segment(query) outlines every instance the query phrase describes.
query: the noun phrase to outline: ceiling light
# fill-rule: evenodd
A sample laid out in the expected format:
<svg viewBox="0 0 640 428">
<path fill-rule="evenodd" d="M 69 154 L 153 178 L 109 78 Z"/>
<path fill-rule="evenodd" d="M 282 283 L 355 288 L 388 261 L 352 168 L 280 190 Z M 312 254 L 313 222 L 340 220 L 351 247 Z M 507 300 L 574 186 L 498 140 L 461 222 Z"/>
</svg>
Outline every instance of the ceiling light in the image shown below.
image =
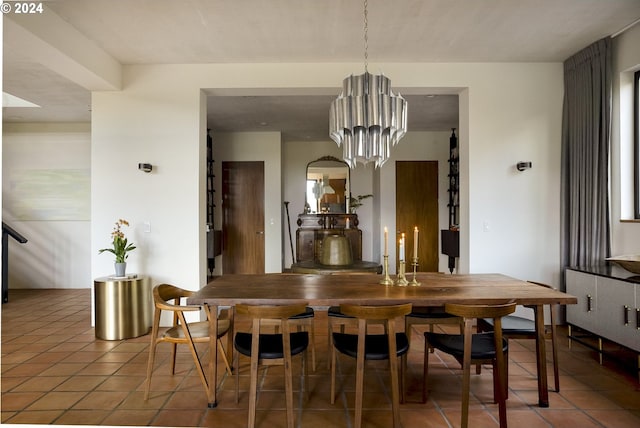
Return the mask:
<svg viewBox="0 0 640 428">
<path fill-rule="evenodd" d="M 407 130 L 407 101 L 399 95 L 392 93 L 390 79 L 382 75 L 373 75 L 368 72 L 368 35 L 367 0 L 364 0 L 364 60 L 365 70 L 364 74 L 357 76 L 352 75 L 344 79 L 342 93 L 331 103 L 329 117 L 329 136 L 339 145 L 343 145 L 343 158 L 350 168 L 354 168 L 358 162 L 365 164 L 373 161 L 376 167 L 382 166 L 390 156 L 390 147 L 395 145 L 403 137 Z"/>
</svg>

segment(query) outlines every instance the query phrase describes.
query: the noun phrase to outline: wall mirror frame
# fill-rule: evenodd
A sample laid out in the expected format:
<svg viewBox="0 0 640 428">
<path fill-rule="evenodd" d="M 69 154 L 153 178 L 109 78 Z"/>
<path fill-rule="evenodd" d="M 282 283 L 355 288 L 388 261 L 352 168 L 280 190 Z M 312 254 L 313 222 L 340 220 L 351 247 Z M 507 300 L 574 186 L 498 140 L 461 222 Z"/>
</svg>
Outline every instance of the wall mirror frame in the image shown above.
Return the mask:
<svg viewBox="0 0 640 428">
<path fill-rule="evenodd" d="M 349 212 L 350 182 L 350 170 L 348 164 L 342 160 L 332 156 L 325 156 L 308 163 L 306 169 L 305 196 L 305 201 L 304 214 L 311 214 L 330 213 L 335 214 L 344 214 Z"/>
</svg>

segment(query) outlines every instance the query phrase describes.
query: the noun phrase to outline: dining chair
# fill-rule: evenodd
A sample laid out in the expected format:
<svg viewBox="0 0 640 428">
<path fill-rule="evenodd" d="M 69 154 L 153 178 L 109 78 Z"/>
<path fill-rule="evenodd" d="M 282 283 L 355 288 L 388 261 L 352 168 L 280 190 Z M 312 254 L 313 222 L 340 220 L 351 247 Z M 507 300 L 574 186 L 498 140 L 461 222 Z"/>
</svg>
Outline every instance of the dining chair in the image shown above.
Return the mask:
<svg viewBox="0 0 640 428">
<path fill-rule="evenodd" d="M 515 302 L 493 305 L 480 305 L 446 304 L 445 308 L 446 312 L 463 318 L 464 328 L 463 334 L 449 334 L 425 332 L 423 396 L 423 402 L 427 401 L 429 354 L 429 346 L 451 355 L 461 363 L 463 369 L 462 390 L 462 407 L 461 426 L 464 428 L 468 427 L 468 416 L 470 385 L 470 372 L 471 364 L 482 363 L 491 363 L 493 367 L 493 382 L 494 400 L 499 406 L 499 420 L 501 428 L 507 427 L 506 412 L 506 401 L 507 397 L 506 384 L 506 353 L 508 349 L 508 343 L 502 336 L 501 318 L 515 311 Z M 473 326 L 474 320 L 480 318 L 493 318 L 494 331 L 485 333 L 473 333 Z"/>
<path fill-rule="evenodd" d="M 404 362 L 398 363 L 398 359 L 404 357 L 408 351 L 408 338 L 404 332 L 396 332 L 396 322 L 411 312 L 412 304 L 376 306 L 364 306 L 343 304 L 339 307 L 340 313 L 357 319 L 358 325 L 358 334 L 336 332 L 332 334 L 333 347 L 331 353 L 331 403 L 335 404 L 336 369 L 337 355 L 336 350 L 343 354 L 356 359 L 356 388 L 355 411 L 355 427 L 360 428 L 362 423 L 362 410 L 364 386 L 364 372 L 366 360 L 389 360 L 393 422 L 393 428 L 400 428 L 399 404 L 403 394 L 403 370 Z M 380 334 L 369 333 L 368 328 L 372 321 L 384 324 L 384 332 Z M 398 376 L 400 370 L 402 374 Z"/>
<path fill-rule="evenodd" d="M 151 381 L 157 345 L 164 342 L 172 344 L 171 361 L 171 373 L 175 375 L 175 369 L 177 345 L 182 344 L 187 345 L 193 358 L 200 379 L 208 395 L 209 391 L 209 382 L 215 382 L 215 379 L 207 380 L 204 370 L 195 346 L 196 343 L 209 343 L 210 339 L 209 332 L 209 320 L 187 323 L 184 312 L 199 312 L 202 308 L 198 305 L 191 305 L 181 304 L 182 299 L 190 296 L 195 292 L 167 284 L 160 284 L 153 288 L 154 313 L 147 371 L 145 394 L 144 399 L 148 400 L 150 392 Z M 217 344 L 227 371 L 231 376 L 231 369 L 224 348 L 220 339 L 228 332 L 231 326 L 231 319 L 218 319 Z M 160 319 L 163 311 L 167 311 L 173 314 L 172 326 L 160 335 Z"/>
<path fill-rule="evenodd" d="M 340 311 L 340 306 L 336 305 L 329 306 L 327 310 L 328 339 L 327 355 L 331 355 L 332 349 L 332 334 L 334 330 L 339 329 L 340 333 L 344 333 L 347 326 L 348 327 L 356 327 L 357 329 L 358 322 L 356 318 L 345 314 Z M 370 272 L 362 272 L 347 271 L 343 272 L 337 272 L 330 274 L 333 275 L 351 276 L 372 275 Z M 327 358 L 327 367 L 330 371 L 332 362 L 331 358 Z"/>
<path fill-rule="evenodd" d="M 515 315 L 507 315 L 502 320 L 502 330 L 503 336 L 507 339 L 526 339 L 537 340 L 537 335 L 535 327 L 535 322 L 533 319 Z M 559 377 L 558 358 L 556 332 L 555 314 L 557 310 L 557 305 L 549 304 L 550 316 L 550 326 L 545 326 L 544 339 L 551 341 L 555 391 L 560 392 Z M 477 324 L 477 332 L 486 332 L 493 331 L 493 319 L 478 319 Z M 529 281 L 529 282 L 546 288 L 553 289 L 550 285 L 537 282 Z M 481 365 L 476 365 L 476 373 L 480 373 L 481 369 Z M 529 305 L 523 305 L 527 308 L 533 311 L 533 307 Z"/>
<path fill-rule="evenodd" d="M 316 372 L 316 361 L 315 338 L 315 312 L 313 308 L 309 306 L 307 306 L 304 311 L 289 318 L 292 325 L 297 327 L 297 331 L 306 331 L 309 333 L 310 339 L 309 347 L 311 351 L 311 363 L 312 371 Z M 280 320 L 263 320 L 263 326 L 270 325 L 276 326 L 275 333 L 279 332 Z"/>
<path fill-rule="evenodd" d="M 248 428 L 254 428 L 256 420 L 258 366 L 280 365 L 284 366 L 287 427 L 293 428 L 294 424 L 292 367 L 292 356 L 302 354 L 302 365 L 304 376 L 304 388 L 308 391 L 308 376 L 306 358 L 306 351 L 309 345 L 309 333 L 305 331 L 290 332 L 293 322 L 290 318 L 305 311 L 307 304 L 298 304 L 274 306 L 270 305 L 253 305 L 239 304 L 234 307 L 237 315 L 247 315 L 251 321 L 251 332 L 236 332 L 234 340 L 235 353 L 234 364 L 236 371 L 236 403 L 239 402 L 239 354 L 250 357 L 250 378 Z M 262 329 L 265 323 L 272 326 L 275 319 L 279 322 L 279 333 L 263 333 Z"/>
<path fill-rule="evenodd" d="M 460 326 L 460 331 L 462 334 L 463 326 L 462 320 L 460 317 L 447 313 L 442 307 L 414 307 L 411 312 L 405 318 L 405 331 L 407 334 L 409 341 L 409 346 L 411 341 L 411 330 L 413 325 L 427 325 L 429 329 L 429 332 L 434 332 L 434 325 L 445 324 L 456 324 Z M 433 352 L 433 348 L 431 348 L 430 352 Z"/>
<path fill-rule="evenodd" d="M 432 307 L 414 306 L 411 313 L 405 317 L 405 331 L 411 344 L 411 329 L 413 325 L 427 325 L 430 332 L 433 332 L 435 325 L 444 324 L 458 324 L 460 327 L 460 331 L 462 334 L 463 327 L 461 318 L 446 312 L 443 307 Z M 429 350 L 433 353 L 433 347 Z M 444 275 L 443 271 L 439 273 Z"/>
</svg>

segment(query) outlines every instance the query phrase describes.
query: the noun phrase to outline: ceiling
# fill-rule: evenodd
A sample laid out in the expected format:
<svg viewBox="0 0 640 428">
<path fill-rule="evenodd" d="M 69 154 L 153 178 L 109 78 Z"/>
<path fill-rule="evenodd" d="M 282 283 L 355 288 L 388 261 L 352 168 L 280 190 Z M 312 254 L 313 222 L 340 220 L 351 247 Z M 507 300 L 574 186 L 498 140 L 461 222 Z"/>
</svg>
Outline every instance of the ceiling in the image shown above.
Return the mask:
<svg viewBox="0 0 640 428">
<path fill-rule="evenodd" d="M 47 19 L 42 26 L 60 26 L 59 34 L 74 34 L 78 44 L 110 57 L 120 64 L 260 63 L 363 62 L 363 3 L 355 0 L 50 0 L 45 2 L 44 15 L 28 19 Z M 640 19 L 640 0 L 368 0 L 368 56 L 371 63 L 400 62 L 560 62 L 600 38 L 618 33 Z M 59 68 L 51 67 L 46 58 L 47 52 L 31 48 L 11 21 L 23 18 L 9 13 L 4 15 L 3 56 L 3 91 L 37 104 L 40 108 L 3 107 L 3 122 L 57 122 L 90 121 L 90 92 L 97 89 Z M 230 93 L 225 96 L 209 96 L 208 126 L 217 131 L 281 131 L 285 139 L 327 139 L 329 104 L 340 91 L 341 82 L 336 82 L 335 93 L 321 95 L 251 96 Z M 458 99 L 452 94 L 407 95 L 410 130 L 446 130 L 457 125 Z M 46 40 L 55 49 L 56 39 Z"/>
</svg>

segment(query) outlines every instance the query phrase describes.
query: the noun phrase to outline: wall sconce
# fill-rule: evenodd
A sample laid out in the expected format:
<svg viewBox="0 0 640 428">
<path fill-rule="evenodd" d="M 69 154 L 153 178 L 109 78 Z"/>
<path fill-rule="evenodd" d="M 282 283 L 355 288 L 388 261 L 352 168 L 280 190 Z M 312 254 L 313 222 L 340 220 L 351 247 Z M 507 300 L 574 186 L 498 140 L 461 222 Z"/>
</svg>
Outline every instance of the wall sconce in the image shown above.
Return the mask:
<svg viewBox="0 0 640 428">
<path fill-rule="evenodd" d="M 524 170 L 532 168 L 532 162 L 518 162 L 516 166 L 517 170 L 520 171 L 524 171 Z"/>
<path fill-rule="evenodd" d="M 153 168 L 151 164 L 147 163 L 139 163 L 138 165 L 138 169 L 146 173 L 147 173 L 151 172 Z"/>
</svg>

